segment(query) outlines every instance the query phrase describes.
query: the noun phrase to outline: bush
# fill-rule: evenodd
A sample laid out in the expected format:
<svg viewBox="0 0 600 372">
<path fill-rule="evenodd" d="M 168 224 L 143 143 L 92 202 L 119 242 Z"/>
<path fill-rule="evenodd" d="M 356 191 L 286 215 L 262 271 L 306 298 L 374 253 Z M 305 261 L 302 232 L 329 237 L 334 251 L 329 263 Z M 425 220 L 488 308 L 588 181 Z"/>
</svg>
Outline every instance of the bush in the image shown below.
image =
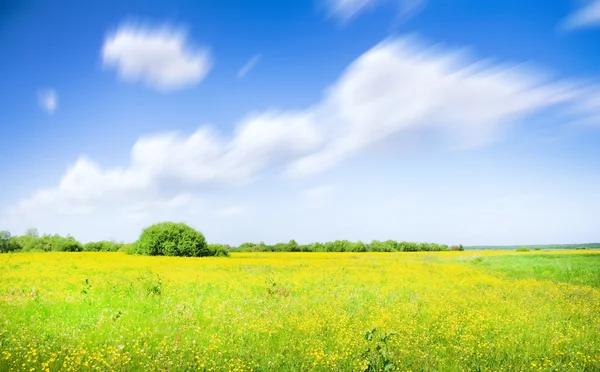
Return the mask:
<svg viewBox="0 0 600 372">
<path fill-rule="evenodd" d="M 516 252 L 527 252 L 531 251 L 529 249 L 525 247 L 521 247 L 521 248 L 516 249 Z"/>
<path fill-rule="evenodd" d="M 228 246 L 221 244 L 208 244 L 208 250 L 209 250 L 211 254 L 210 253 L 211 256 L 224 257 L 229 257 L 230 253 L 228 249 Z"/>
<path fill-rule="evenodd" d="M 14 237 L 11 237 L 11 234 L 7 231 L 0 231 L 0 253 L 6 253 L 20 250 L 20 247 L 16 242 Z"/>
<path fill-rule="evenodd" d="M 25 252 L 38 251 L 44 251 L 41 242 L 40 238 L 29 235 L 20 236 L 11 238 L 14 244 L 15 244 L 20 248 L 18 249 Z"/>
<path fill-rule="evenodd" d="M 94 252 L 115 252 L 120 251 L 121 245 L 117 243 L 109 241 L 101 241 L 97 242 L 89 242 L 83 245 L 83 251 Z"/>
<path fill-rule="evenodd" d="M 398 249 L 399 251 L 408 252 L 415 252 L 418 250 L 419 246 L 417 243 L 413 242 L 407 242 L 403 241 L 398 244 Z"/>
<path fill-rule="evenodd" d="M 56 234 L 54 235 L 44 235 L 40 237 L 36 237 L 31 235 L 24 235 L 12 239 L 14 243 L 18 246 L 18 249 L 27 252 L 79 252 L 83 250 L 81 243 L 71 236 L 63 237 Z"/>
<path fill-rule="evenodd" d="M 83 249 L 83 245 L 74 238 L 70 236 L 64 237 L 57 235 L 45 235 L 38 239 L 41 239 L 44 250 L 48 251 L 59 252 L 81 252 Z"/>
<path fill-rule="evenodd" d="M 120 252 L 124 252 L 126 254 L 136 254 L 136 248 L 135 243 L 131 243 L 127 244 L 121 244 L 121 246 L 119 249 Z"/>
<path fill-rule="evenodd" d="M 206 243 L 205 238 L 201 233 L 183 223 L 164 222 L 156 224 L 144 229 L 138 240 L 135 244 L 135 252 L 139 254 L 146 255 L 181 256 L 194 257 L 210 256 L 211 253 Z"/>
</svg>

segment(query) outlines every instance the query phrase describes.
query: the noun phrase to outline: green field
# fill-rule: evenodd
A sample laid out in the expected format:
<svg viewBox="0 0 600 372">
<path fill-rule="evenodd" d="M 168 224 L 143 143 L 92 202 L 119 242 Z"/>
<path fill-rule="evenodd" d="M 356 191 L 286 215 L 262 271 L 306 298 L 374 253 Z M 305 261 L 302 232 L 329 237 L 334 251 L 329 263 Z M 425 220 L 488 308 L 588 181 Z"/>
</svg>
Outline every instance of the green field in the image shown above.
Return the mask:
<svg viewBox="0 0 600 372">
<path fill-rule="evenodd" d="M 233 253 L 231 257 L 189 258 L 131 256 L 120 253 L 20 253 L 0 255 L 0 370 L 52 371 L 65 370 L 97 370 L 320 371 L 530 371 L 600 371 L 600 251 L 506 252 L 502 251 L 428 252 L 408 253 Z"/>
</svg>

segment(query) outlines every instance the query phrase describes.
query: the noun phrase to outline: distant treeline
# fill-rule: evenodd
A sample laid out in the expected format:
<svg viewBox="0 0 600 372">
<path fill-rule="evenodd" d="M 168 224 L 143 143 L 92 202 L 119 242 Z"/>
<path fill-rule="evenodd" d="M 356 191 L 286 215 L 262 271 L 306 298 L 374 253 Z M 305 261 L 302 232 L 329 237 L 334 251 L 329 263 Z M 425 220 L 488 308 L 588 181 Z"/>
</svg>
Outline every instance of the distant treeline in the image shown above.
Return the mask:
<svg viewBox="0 0 600 372">
<path fill-rule="evenodd" d="M 299 244 L 294 240 L 291 240 L 287 243 L 279 243 L 272 245 L 268 245 L 263 242 L 257 244 L 249 242 L 244 243 L 237 247 L 230 247 L 226 246 L 226 248 L 233 252 L 408 252 L 435 251 L 464 250 L 463 245 L 454 245 L 449 247 L 448 245 L 432 243 L 421 243 L 389 240 L 383 241 L 374 240 L 369 243 L 359 242 L 353 242 L 346 240 L 339 240 L 323 243 L 317 242 L 303 245 Z"/>
<path fill-rule="evenodd" d="M 307 244 L 298 244 L 294 239 L 286 243 L 279 243 L 272 245 L 268 245 L 263 242 L 257 243 L 244 243 L 236 247 L 222 244 L 208 244 L 208 248 L 215 251 L 248 252 L 407 252 L 464 250 L 463 245 L 455 245 L 451 246 L 433 243 L 421 243 L 389 240 L 385 241 L 374 240 L 369 243 L 340 240 L 322 243 L 318 242 Z M 23 236 L 12 236 L 6 231 L 0 231 L 0 252 L 86 252 L 114 252 L 119 251 L 129 253 L 135 253 L 134 244 L 119 243 L 111 241 L 90 242 L 83 245 L 72 236 L 48 235 L 39 236 L 37 229 L 29 229 Z"/>
<path fill-rule="evenodd" d="M 577 249 L 600 249 L 600 243 L 585 243 L 583 244 L 559 244 L 537 245 L 499 245 L 477 246 L 465 246 L 465 249 L 470 250 L 513 250 L 521 248 L 526 248 L 530 250 L 553 249 L 559 250 L 560 249 L 564 250 Z"/>
<path fill-rule="evenodd" d="M 9 232 L 5 231 L 0 231 L 0 253 L 13 252 L 77 252 L 88 251 L 99 252 L 97 251 L 110 252 L 122 251 L 129 245 L 108 241 L 92 242 L 84 244 L 81 243 L 71 236 L 64 237 L 59 235 L 39 235 L 36 229 L 29 229 L 23 236 L 11 236 Z"/>
</svg>

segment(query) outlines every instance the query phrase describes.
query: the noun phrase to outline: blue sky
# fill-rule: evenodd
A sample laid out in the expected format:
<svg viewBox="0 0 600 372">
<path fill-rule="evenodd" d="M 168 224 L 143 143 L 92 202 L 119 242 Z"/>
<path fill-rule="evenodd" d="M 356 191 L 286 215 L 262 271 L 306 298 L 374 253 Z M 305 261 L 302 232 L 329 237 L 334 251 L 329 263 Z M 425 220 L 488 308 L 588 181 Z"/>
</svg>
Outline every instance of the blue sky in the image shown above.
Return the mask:
<svg viewBox="0 0 600 372">
<path fill-rule="evenodd" d="M 0 166 L 4 180 L 0 197 L 0 227 L 18 235 L 33 226 L 46 233 L 71 234 L 83 241 L 106 239 L 133 241 L 145 225 L 164 220 L 183 221 L 202 231 L 209 241 L 237 244 L 246 241 L 300 241 L 392 239 L 470 244 L 566 243 L 600 241 L 597 213 L 600 208 L 600 1 L 357 0 L 152 2 L 148 1 L 7 1 L 0 2 Z"/>
</svg>

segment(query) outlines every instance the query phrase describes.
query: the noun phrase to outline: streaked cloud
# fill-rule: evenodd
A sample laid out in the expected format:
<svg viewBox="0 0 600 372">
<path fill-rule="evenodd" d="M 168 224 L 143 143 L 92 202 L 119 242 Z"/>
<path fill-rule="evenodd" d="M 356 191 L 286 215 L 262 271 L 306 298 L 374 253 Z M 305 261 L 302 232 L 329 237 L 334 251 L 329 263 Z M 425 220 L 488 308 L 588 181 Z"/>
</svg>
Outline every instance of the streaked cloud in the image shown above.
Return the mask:
<svg viewBox="0 0 600 372">
<path fill-rule="evenodd" d="M 57 186 L 38 191 L 15 207 L 15 213 L 35 214 L 46 213 L 92 213 L 108 206 L 119 208 L 141 206 L 140 214 L 149 200 L 160 200 L 176 209 L 187 204 L 171 201 L 203 185 L 242 186 L 254 181 L 266 171 L 280 171 L 292 178 L 306 177 L 322 173 L 376 147 L 384 141 L 394 141 L 409 133 L 419 132 L 444 138 L 449 149 L 478 147 L 501 140 L 505 131 L 550 108 L 554 108 L 565 116 L 565 121 L 598 117 L 599 107 L 591 101 L 590 92 L 598 92 L 597 88 L 577 80 L 556 81 L 534 66 L 526 64 L 496 63 L 486 60 L 475 60 L 464 50 L 429 43 L 415 36 L 385 39 L 350 64 L 333 85 L 327 88 L 323 99 L 312 106 L 296 111 L 268 111 L 241 118 L 232 134 L 221 133 L 211 126 L 204 126 L 188 136 L 176 132 L 141 136 L 133 146 L 128 163 L 117 167 L 104 167 L 92 159 L 82 157 L 69 167 Z M 305 197 L 317 199 L 332 193 L 330 185 L 307 191 Z M 222 213 L 234 216 L 236 208 Z"/>
<path fill-rule="evenodd" d="M 600 26 L 600 0 L 586 0 L 582 6 L 567 17 L 564 21 L 562 25 L 563 29 L 573 29 L 587 27 L 596 27 Z"/>
<path fill-rule="evenodd" d="M 343 22 L 347 22 L 357 17 L 361 14 L 384 4 L 394 4 L 397 8 L 398 15 L 402 16 L 406 16 L 414 14 L 423 8 L 427 0 L 321 0 L 330 15 L 337 18 Z"/>
<path fill-rule="evenodd" d="M 256 54 L 250 58 L 238 72 L 238 77 L 243 77 L 258 64 L 262 58 L 262 54 Z"/>
</svg>

